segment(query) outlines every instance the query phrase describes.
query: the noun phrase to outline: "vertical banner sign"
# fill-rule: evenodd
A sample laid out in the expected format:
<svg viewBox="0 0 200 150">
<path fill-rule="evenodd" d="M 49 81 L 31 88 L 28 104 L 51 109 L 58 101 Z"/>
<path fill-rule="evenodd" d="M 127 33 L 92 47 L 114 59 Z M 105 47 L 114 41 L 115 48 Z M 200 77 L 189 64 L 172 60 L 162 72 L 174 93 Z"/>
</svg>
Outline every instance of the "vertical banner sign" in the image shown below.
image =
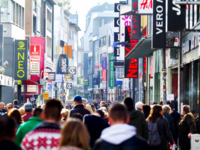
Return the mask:
<svg viewBox="0 0 200 150">
<path fill-rule="evenodd" d="M 27 53 L 28 48 L 27 45 L 27 40 L 15 40 L 15 70 L 14 79 L 17 80 L 27 80 L 27 65 L 28 63 L 27 58 L 28 60 Z"/>
<path fill-rule="evenodd" d="M 33 75 L 40 75 L 40 56 L 30 56 L 30 74 Z"/>
<path fill-rule="evenodd" d="M 3 35 L 4 31 L 3 33 L 3 26 L 4 25 L 0 24 L 0 57 L 2 60 L 1 59 L 0 63 L 1 67 L 3 62 L 4 62 L 2 55 L 3 57 L 3 48 L 4 50 L 3 46 L 4 46 L 3 42 L 4 44 L 3 39 L 4 41 Z M 0 18 L 1 20 L 1 16 Z M 1 5 L 0 7 L 1 8 Z M 0 10 L 1 10 L 2 9 L 0 9 Z"/>
<path fill-rule="evenodd" d="M 166 35 L 165 28 L 166 30 L 165 23 L 166 25 L 165 17 L 166 19 L 165 14 L 165 5 L 166 1 L 164 0 L 154 0 L 153 3 L 153 34 L 152 39 L 153 37 L 152 42 L 153 42 L 152 44 L 152 48 L 162 48 L 166 46 Z M 174 26 L 174 23 L 173 24 Z"/>
<path fill-rule="evenodd" d="M 144 73 L 146 73 L 147 69 L 147 57 L 142 58 L 144 59 L 144 63 L 143 61 L 144 67 Z"/>
<path fill-rule="evenodd" d="M 138 12 L 141 13 L 149 14 L 153 14 L 153 0 L 138 0 Z"/>
<path fill-rule="evenodd" d="M 102 57 L 102 69 L 107 69 L 107 55 L 103 54 Z"/>
<path fill-rule="evenodd" d="M 139 41 L 140 37 L 140 15 L 132 15 L 131 24 L 131 39 L 138 39 Z M 138 0 L 132 0 L 132 10 L 138 12 Z"/>
<path fill-rule="evenodd" d="M 57 68 L 57 73 L 60 74 L 68 74 L 68 55 L 64 54 L 61 54 L 59 57 Z"/>
<path fill-rule="evenodd" d="M 110 55 L 110 61 L 111 59 L 110 64 L 110 89 L 113 89 L 114 87 L 114 61 L 111 60 L 114 60 L 114 55 L 112 52 Z"/>
<path fill-rule="evenodd" d="M 186 9 L 185 5 L 174 4 L 176 0 L 168 0 L 168 31 L 183 31 L 181 30 L 185 29 L 186 25 L 186 19 L 185 21 L 186 15 Z"/>
<path fill-rule="evenodd" d="M 114 27 L 120 27 L 120 18 L 114 18 Z"/>
<path fill-rule="evenodd" d="M 106 69 L 102 69 L 102 81 L 105 81 L 106 83 Z"/>
<path fill-rule="evenodd" d="M 138 60 L 133 58 L 131 59 L 125 59 L 125 70 L 124 68 L 125 74 L 125 78 L 138 78 Z M 137 45 L 137 41 L 139 40 L 130 40 L 131 36 L 131 28 L 129 27 L 125 27 L 125 34 L 129 34 L 127 35 L 129 36 L 125 35 L 125 38 L 126 42 L 130 43 L 131 41 L 131 45 L 126 45 L 125 48 L 125 55 L 129 53 L 131 50 L 132 47 L 133 49 L 136 43 Z"/>
</svg>

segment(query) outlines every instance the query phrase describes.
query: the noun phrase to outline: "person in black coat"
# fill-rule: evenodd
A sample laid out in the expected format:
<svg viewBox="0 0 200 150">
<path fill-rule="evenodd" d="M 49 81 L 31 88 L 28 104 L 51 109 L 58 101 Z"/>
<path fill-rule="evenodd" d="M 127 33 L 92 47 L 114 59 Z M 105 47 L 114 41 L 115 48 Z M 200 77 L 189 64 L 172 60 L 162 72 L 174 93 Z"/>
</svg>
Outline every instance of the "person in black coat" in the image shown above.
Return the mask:
<svg viewBox="0 0 200 150">
<path fill-rule="evenodd" d="M 95 142 L 94 149 L 92 150 L 106 150 L 104 149 L 111 150 L 148 150 L 149 148 L 147 142 L 136 135 L 136 128 L 133 126 L 126 124 L 128 123 L 130 118 L 129 118 L 126 107 L 124 105 L 117 103 L 113 105 L 112 105 L 110 109 L 109 110 L 109 122 L 111 126 L 103 130 L 101 135 L 99 139 Z"/>
<path fill-rule="evenodd" d="M 162 107 L 159 105 L 154 105 L 148 118 L 147 119 L 148 123 L 152 122 L 155 123 L 157 122 L 157 125 L 160 137 L 161 137 L 161 144 L 157 146 L 153 147 L 150 147 L 150 150 L 169 150 L 171 144 L 172 147 L 173 143 L 173 139 L 170 129 L 168 122 L 163 116 L 163 114 Z M 169 144 L 170 142 L 170 146 Z"/>
<path fill-rule="evenodd" d="M 69 116 L 71 117 L 75 114 L 81 114 L 83 118 L 85 116 L 83 115 L 90 114 L 90 111 L 84 108 L 84 105 L 82 103 L 82 97 L 77 95 L 77 96 L 74 97 L 74 105 L 75 105 L 73 109 L 70 111 L 70 115 Z"/>
<path fill-rule="evenodd" d="M 90 135 L 90 147 L 93 147 L 95 142 L 99 137 L 100 139 L 100 137 L 102 130 L 110 126 L 107 121 L 106 121 L 100 117 L 99 116 L 91 115 L 85 115 L 83 121 L 85 124 L 87 128 Z"/>
</svg>

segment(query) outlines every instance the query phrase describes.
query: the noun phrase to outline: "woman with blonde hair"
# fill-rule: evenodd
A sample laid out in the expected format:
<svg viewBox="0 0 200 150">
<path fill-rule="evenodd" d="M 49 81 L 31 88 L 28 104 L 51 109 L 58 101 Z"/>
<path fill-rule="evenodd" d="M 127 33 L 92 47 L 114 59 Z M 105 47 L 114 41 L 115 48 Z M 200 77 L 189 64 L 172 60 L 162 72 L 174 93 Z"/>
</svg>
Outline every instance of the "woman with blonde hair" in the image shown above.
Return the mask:
<svg viewBox="0 0 200 150">
<path fill-rule="evenodd" d="M 22 108 L 18 109 L 22 117 L 25 113 L 25 112 L 24 108 L 20 107 Z"/>
<path fill-rule="evenodd" d="M 59 144 L 60 150 L 89 150 L 89 141 L 90 139 L 89 134 L 86 127 L 85 127 L 84 123 L 76 119 L 68 119 L 66 123 L 65 123 L 63 128 L 61 132 L 61 136 Z"/>
</svg>

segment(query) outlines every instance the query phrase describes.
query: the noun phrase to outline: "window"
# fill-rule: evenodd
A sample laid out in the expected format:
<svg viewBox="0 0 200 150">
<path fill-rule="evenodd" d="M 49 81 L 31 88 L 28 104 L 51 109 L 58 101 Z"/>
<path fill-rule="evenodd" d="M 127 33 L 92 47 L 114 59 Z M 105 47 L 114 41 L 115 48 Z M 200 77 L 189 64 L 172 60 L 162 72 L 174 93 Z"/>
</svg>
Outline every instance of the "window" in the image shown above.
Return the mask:
<svg viewBox="0 0 200 150">
<path fill-rule="evenodd" d="M 17 26 L 19 22 L 19 11 L 18 10 L 19 6 L 16 2 L 16 22 Z"/>
<path fill-rule="evenodd" d="M 47 37 L 47 56 L 51 58 L 51 52 L 52 40 L 48 35 Z"/>
<path fill-rule="evenodd" d="M 16 4 L 17 3 L 13 2 L 13 13 L 14 11 L 13 16 L 13 23 L 17 22 L 16 21 L 16 13 L 15 12 L 16 8 Z"/>
<path fill-rule="evenodd" d="M 20 4 L 18 10 L 19 8 L 19 25 L 21 28 L 22 22 L 21 16 L 22 18 L 21 11 L 21 7 Z"/>
<path fill-rule="evenodd" d="M 51 33 L 52 29 L 52 14 L 48 8 L 47 11 L 47 31 L 48 29 Z"/>
<path fill-rule="evenodd" d="M 41 23 L 41 7 L 37 6 L 37 30 L 40 34 L 41 30 L 41 25 L 40 27 Z"/>
<path fill-rule="evenodd" d="M 124 68 L 122 67 L 116 67 L 116 78 L 119 79 L 123 79 L 124 77 Z"/>
<path fill-rule="evenodd" d="M 8 11 L 8 1 L 6 0 L 1 0 L 1 12 L 3 12 L 3 14 L 1 14 L 1 21 L 4 22 L 8 22 L 9 21 L 8 16 L 9 18 Z"/>
<path fill-rule="evenodd" d="M 24 8 L 22 6 L 22 28 L 24 28 Z"/>
<path fill-rule="evenodd" d="M 106 37 L 102 37 L 101 39 L 100 37 L 99 44 L 100 47 L 106 45 Z"/>
</svg>

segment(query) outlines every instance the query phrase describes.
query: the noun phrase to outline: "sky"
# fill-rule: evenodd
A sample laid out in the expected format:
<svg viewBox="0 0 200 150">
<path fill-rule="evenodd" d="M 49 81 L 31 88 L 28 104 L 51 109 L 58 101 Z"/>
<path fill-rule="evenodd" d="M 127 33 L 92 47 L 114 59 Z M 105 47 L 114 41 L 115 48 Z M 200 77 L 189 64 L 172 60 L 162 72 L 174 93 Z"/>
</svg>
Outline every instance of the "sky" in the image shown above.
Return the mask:
<svg viewBox="0 0 200 150">
<path fill-rule="evenodd" d="M 91 8 L 99 4 L 97 3 L 100 3 L 100 5 L 106 2 L 110 3 L 111 4 L 118 3 L 120 1 L 126 1 L 124 0 L 70 0 L 71 9 L 69 10 L 71 14 L 76 14 L 77 11 L 77 13 L 79 18 L 78 22 L 79 20 L 78 24 L 81 29 L 81 32 L 80 30 L 78 37 L 79 35 L 79 40 L 82 36 L 83 37 L 85 29 L 86 23 L 86 19 L 85 19 L 87 14 Z M 79 44 L 80 46 L 80 41 Z"/>
</svg>

